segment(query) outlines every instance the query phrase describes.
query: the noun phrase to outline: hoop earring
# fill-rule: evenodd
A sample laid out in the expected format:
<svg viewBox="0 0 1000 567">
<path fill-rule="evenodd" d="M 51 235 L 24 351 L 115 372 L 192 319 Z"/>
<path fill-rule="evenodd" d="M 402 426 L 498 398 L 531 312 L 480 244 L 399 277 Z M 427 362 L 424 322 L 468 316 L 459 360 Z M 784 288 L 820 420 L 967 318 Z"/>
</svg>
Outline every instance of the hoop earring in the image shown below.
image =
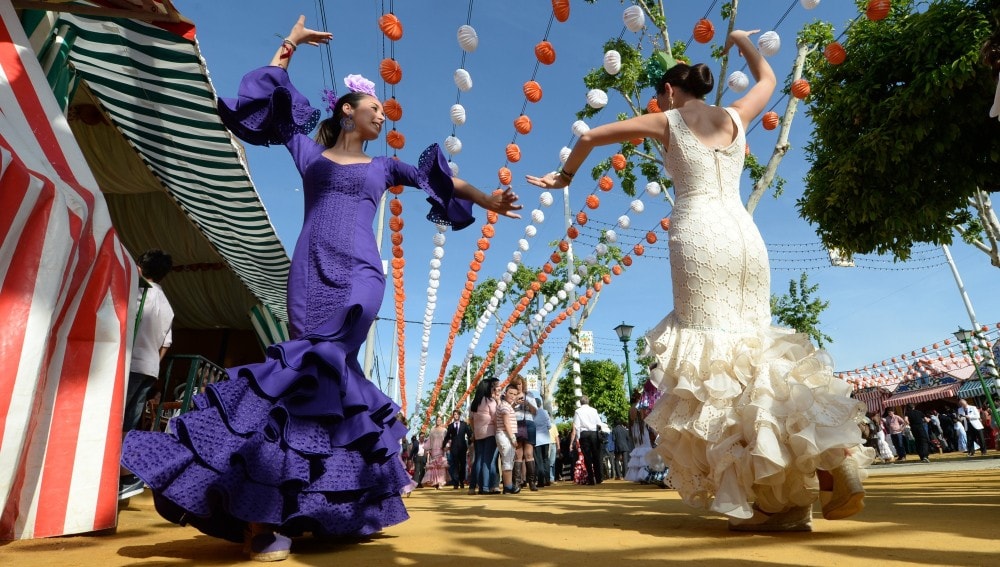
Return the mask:
<svg viewBox="0 0 1000 567">
<path fill-rule="evenodd" d="M 671 94 L 668 100 L 668 106 L 667 110 L 672 110 L 674 107 L 674 100 Z"/>
<path fill-rule="evenodd" d="M 353 132 L 357 126 L 353 120 L 352 116 L 348 115 L 342 117 L 340 121 L 341 130 L 344 132 Z"/>
</svg>

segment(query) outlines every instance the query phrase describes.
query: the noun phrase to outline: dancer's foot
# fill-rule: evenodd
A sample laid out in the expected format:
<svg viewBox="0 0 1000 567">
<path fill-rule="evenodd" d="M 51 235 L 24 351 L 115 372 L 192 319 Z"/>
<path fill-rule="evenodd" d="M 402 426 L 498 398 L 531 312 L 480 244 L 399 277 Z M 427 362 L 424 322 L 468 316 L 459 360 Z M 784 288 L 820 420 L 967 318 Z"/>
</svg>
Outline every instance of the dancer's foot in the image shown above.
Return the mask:
<svg viewBox="0 0 1000 567">
<path fill-rule="evenodd" d="M 252 536 L 249 540 L 249 553 L 252 560 L 260 562 L 267 562 L 280 561 L 285 559 L 290 555 L 291 542 L 290 538 L 281 534 L 271 531 L 267 532 L 262 532 Z"/>
<path fill-rule="evenodd" d="M 768 513 L 754 506 L 754 514 L 751 518 L 745 519 L 729 518 L 729 530 L 734 531 L 761 532 L 807 532 L 812 531 L 811 523 L 812 513 L 812 506 L 804 506 L 792 507 L 780 512 Z"/>
<path fill-rule="evenodd" d="M 842 464 L 832 471 L 817 471 L 820 482 L 820 495 L 823 517 L 828 520 L 840 520 L 854 515 L 864 510 L 864 500 L 865 492 L 860 477 L 857 461 L 851 457 L 847 457 Z"/>
</svg>

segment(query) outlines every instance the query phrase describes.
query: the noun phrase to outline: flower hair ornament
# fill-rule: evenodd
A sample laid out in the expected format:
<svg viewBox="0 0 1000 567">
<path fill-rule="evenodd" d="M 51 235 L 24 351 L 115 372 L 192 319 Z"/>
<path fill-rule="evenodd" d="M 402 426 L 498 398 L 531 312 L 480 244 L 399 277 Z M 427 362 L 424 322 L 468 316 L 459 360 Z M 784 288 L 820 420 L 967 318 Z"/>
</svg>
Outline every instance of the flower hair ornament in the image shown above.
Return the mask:
<svg viewBox="0 0 1000 567">
<path fill-rule="evenodd" d="M 354 92 L 363 93 L 375 97 L 375 84 L 361 75 L 357 74 L 352 74 L 345 77 L 344 82 L 349 91 Z M 335 90 L 323 89 L 323 97 L 327 104 L 328 110 L 331 114 L 335 114 L 339 99 Z M 346 132 L 352 132 L 355 128 L 355 124 L 351 115 L 346 115 L 340 119 L 341 129 Z"/>
</svg>

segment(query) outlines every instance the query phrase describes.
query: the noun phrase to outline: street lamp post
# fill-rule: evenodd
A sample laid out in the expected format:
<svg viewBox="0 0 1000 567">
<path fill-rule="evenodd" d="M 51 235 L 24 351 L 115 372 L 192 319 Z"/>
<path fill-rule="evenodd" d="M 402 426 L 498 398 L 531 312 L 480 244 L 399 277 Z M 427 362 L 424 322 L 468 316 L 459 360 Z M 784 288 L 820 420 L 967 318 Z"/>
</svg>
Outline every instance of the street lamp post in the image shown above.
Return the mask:
<svg viewBox="0 0 1000 567">
<path fill-rule="evenodd" d="M 625 359 L 626 373 L 628 380 L 628 396 L 631 396 L 632 392 L 632 378 L 629 359 L 628 345 L 633 327 L 622 322 L 622 323 L 614 328 L 614 330 L 623 344 L 623 349 L 625 353 Z"/>
<path fill-rule="evenodd" d="M 965 344 L 971 359 L 972 363 L 976 369 L 976 373 L 982 387 L 993 417 L 993 424 L 1000 423 L 1000 417 L 989 389 L 980 369 L 975 359 L 975 354 L 971 342 L 974 335 L 973 331 L 961 329 L 953 333 L 957 340 Z M 994 377 L 994 384 L 996 380 Z"/>
</svg>

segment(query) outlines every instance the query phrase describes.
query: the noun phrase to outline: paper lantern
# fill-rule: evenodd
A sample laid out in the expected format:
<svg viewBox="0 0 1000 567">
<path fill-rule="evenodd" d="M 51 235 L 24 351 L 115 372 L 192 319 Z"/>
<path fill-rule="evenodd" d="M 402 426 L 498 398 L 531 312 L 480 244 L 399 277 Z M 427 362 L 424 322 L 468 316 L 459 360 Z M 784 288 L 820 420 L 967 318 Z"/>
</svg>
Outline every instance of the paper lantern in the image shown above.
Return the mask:
<svg viewBox="0 0 1000 567">
<path fill-rule="evenodd" d="M 648 182 L 645 188 L 646 193 L 651 196 L 657 196 L 662 192 L 662 188 L 658 182 L 652 181 L 654 182 Z"/>
<path fill-rule="evenodd" d="M 612 272 L 615 276 L 617 276 L 621 274 L 623 270 L 621 266 L 616 264 L 611 268 Z"/>
<path fill-rule="evenodd" d="M 536 103 L 542 99 L 542 89 L 538 82 L 532 80 L 524 83 L 523 90 L 525 96 L 527 100 L 533 103 Z"/>
<path fill-rule="evenodd" d="M 780 117 L 777 113 L 773 111 L 769 111 L 764 114 L 762 118 L 762 124 L 765 130 L 771 130 L 775 129 L 778 125 L 780 121 Z"/>
<path fill-rule="evenodd" d="M 600 199 L 596 195 L 592 194 L 587 197 L 585 202 L 587 207 L 591 209 L 595 209 L 599 207 L 600 203 Z"/>
<path fill-rule="evenodd" d="M 487 220 L 489 224 L 495 224 L 500 216 L 496 212 L 492 211 L 487 211 Z M 493 192 L 499 191 L 503 191 L 498 189 Z"/>
<path fill-rule="evenodd" d="M 506 148 L 506 156 L 509 162 L 518 162 L 521 158 L 521 153 L 518 145 L 513 143 L 509 143 Z"/>
<path fill-rule="evenodd" d="M 633 212 L 637 214 L 641 214 L 644 210 L 644 204 L 640 199 L 636 199 L 630 202 L 630 208 Z"/>
<path fill-rule="evenodd" d="M 402 193 L 404 189 L 404 185 L 394 185 L 389 188 L 390 193 L 395 194 L 393 195 L 398 195 Z"/>
<path fill-rule="evenodd" d="M 821 0 L 800 0 L 800 3 L 804 9 L 809 10 L 816 8 L 819 4 Z"/>
<path fill-rule="evenodd" d="M 623 13 L 623 21 L 627 29 L 633 32 L 640 32 L 644 26 L 645 15 L 642 9 L 638 6 L 633 5 L 625 9 Z"/>
<path fill-rule="evenodd" d="M 392 214 L 397 216 L 401 214 L 402 210 L 402 204 L 399 200 L 394 198 L 394 199 L 390 201 L 390 211 Z"/>
<path fill-rule="evenodd" d="M 402 110 L 401 106 L 395 97 L 391 97 L 383 103 L 383 109 L 385 116 L 391 121 L 399 121 L 402 117 Z"/>
<path fill-rule="evenodd" d="M 537 59 L 542 65 L 550 65 L 554 63 L 556 59 L 556 54 L 554 48 L 550 42 L 544 40 L 535 45 L 534 51 Z"/>
<path fill-rule="evenodd" d="M 595 109 L 600 109 L 607 105 L 608 101 L 608 96 L 606 92 L 600 89 L 591 89 L 586 96 L 588 106 L 589 106 Z"/>
<path fill-rule="evenodd" d="M 730 74 L 727 80 L 728 86 L 735 92 L 740 93 L 747 89 L 749 85 L 749 79 L 747 75 L 740 71 L 735 71 Z"/>
<path fill-rule="evenodd" d="M 581 210 L 576 216 L 576 223 L 581 226 L 586 225 L 588 221 L 588 217 L 586 213 Z"/>
<path fill-rule="evenodd" d="M 570 15 L 570 4 L 569 0 L 552 0 L 553 13 L 556 20 L 560 22 L 564 22 L 567 21 Z"/>
<path fill-rule="evenodd" d="M 838 42 L 834 41 L 826 46 L 824 49 L 824 58 L 832 65 L 841 65 L 846 59 L 846 49 Z"/>
<path fill-rule="evenodd" d="M 572 226 L 567 229 L 566 235 L 567 233 L 568 238 L 573 239 L 574 239 L 579 236 L 579 232 L 577 228 L 574 226 Z"/>
<path fill-rule="evenodd" d="M 560 251 L 564 252 L 564 253 L 568 251 L 569 249 L 569 243 L 565 240 L 561 240 L 558 246 Z"/>
<path fill-rule="evenodd" d="M 398 62 L 391 58 L 385 58 L 379 63 L 380 75 L 385 82 L 392 85 L 398 84 L 401 80 L 402 76 L 402 71 Z"/>
<path fill-rule="evenodd" d="M 390 13 L 380 17 L 378 21 L 379 27 L 386 37 L 393 41 L 397 41 L 403 37 L 403 28 L 401 23 L 397 17 L 394 14 Z"/>
<path fill-rule="evenodd" d="M 483 250 L 484 251 L 489 249 L 490 245 L 490 243 L 488 239 L 484 238 L 481 238 L 477 240 L 477 246 L 479 250 Z"/>
<path fill-rule="evenodd" d="M 552 205 L 554 201 L 554 198 L 550 191 L 545 191 L 540 194 L 539 199 L 540 203 L 543 207 L 547 207 Z"/>
<path fill-rule="evenodd" d="M 645 237 L 646 241 L 650 244 L 654 244 L 658 241 L 657 235 L 652 231 L 648 231 Z"/>
<path fill-rule="evenodd" d="M 757 45 L 761 54 L 767 57 L 771 57 L 778 53 L 781 44 L 779 35 L 774 31 L 769 31 L 762 34 L 758 39 Z"/>
<path fill-rule="evenodd" d="M 463 125 L 466 121 L 466 112 L 463 105 L 459 104 L 453 104 L 450 110 L 450 117 L 453 124 L 458 126 Z"/>
<path fill-rule="evenodd" d="M 450 154 L 454 155 L 460 153 L 462 149 L 462 143 L 458 137 L 452 136 L 448 136 L 444 142 L 444 147 L 446 151 Z"/>
<path fill-rule="evenodd" d="M 700 43 L 708 43 L 714 36 L 715 31 L 714 26 L 711 21 L 706 18 L 702 18 L 694 25 L 693 36 L 696 41 Z"/>
<path fill-rule="evenodd" d="M 630 227 L 631 223 L 630 217 L 626 215 L 621 215 L 617 220 L 617 225 L 622 229 L 626 229 L 626 230 Z"/>
<path fill-rule="evenodd" d="M 669 217 L 665 217 L 660 220 L 660 224 L 661 228 L 665 231 L 669 231 L 671 225 L 671 221 Z"/>
<path fill-rule="evenodd" d="M 622 264 L 627 267 L 631 266 L 633 262 L 633 259 L 628 255 L 627 255 L 622 258 Z"/>
<path fill-rule="evenodd" d="M 390 229 L 394 231 L 399 231 L 403 228 L 404 224 L 403 220 L 399 215 L 395 215 L 390 218 Z"/>
<path fill-rule="evenodd" d="M 524 230 L 525 236 L 530 238 L 535 236 L 537 233 L 537 228 L 533 225 L 527 225 Z"/>
<path fill-rule="evenodd" d="M 629 140 L 629 143 L 633 145 L 634 146 L 641 146 L 644 142 L 645 139 L 640 137 L 641 138 L 636 138 Z"/>
<path fill-rule="evenodd" d="M 657 99 L 653 96 L 647 104 L 646 108 L 648 113 L 658 113 L 662 111 L 659 106 Z"/>
<path fill-rule="evenodd" d="M 543 211 L 538 209 L 534 209 L 531 213 L 532 222 L 536 224 L 540 224 L 544 222 L 545 218 Z"/>
<path fill-rule="evenodd" d="M 606 72 L 611 75 L 617 75 L 621 69 L 621 56 L 619 52 L 615 50 L 610 50 L 605 53 L 603 60 L 603 66 Z"/>
<path fill-rule="evenodd" d="M 612 190 L 614 183 L 611 177 L 605 175 L 600 178 L 598 182 L 598 186 L 601 190 L 606 192 Z"/>
<path fill-rule="evenodd" d="M 799 99 L 805 99 L 810 93 L 810 85 L 808 81 L 804 79 L 798 79 L 793 82 L 791 86 L 791 91 L 792 95 Z"/>
<path fill-rule="evenodd" d="M 640 256 L 644 254 L 645 250 L 644 246 L 640 243 L 637 243 L 633 248 L 633 253 L 634 253 L 638 256 Z"/>
<path fill-rule="evenodd" d="M 620 171 L 624 170 L 627 164 L 627 161 L 624 155 L 619 153 L 612 156 L 611 161 L 612 166 L 616 171 Z"/>
<path fill-rule="evenodd" d="M 405 145 L 405 136 L 399 132 L 394 128 L 387 134 L 386 138 L 387 144 L 391 147 L 395 149 L 402 149 Z"/>
<path fill-rule="evenodd" d="M 615 243 L 617 240 L 617 233 L 613 230 L 609 229 L 604 232 L 604 239 L 609 243 Z"/>
<path fill-rule="evenodd" d="M 470 74 L 464 69 L 457 69 L 454 74 L 454 81 L 458 89 L 463 92 L 468 92 L 473 87 L 473 82 Z"/>
<path fill-rule="evenodd" d="M 460 46 L 465 52 L 472 52 L 476 50 L 478 46 L 478 36 L 476 31 L 471 25 L 461 25 L 457 31 L 457 39 Z"/>
<path fill-rule="evenodd" d="M 866 15 L 870 21 L 879 21 L 885 18 L 889 14 L 891 6 L 890 0 L 870 0 L 866 10 Z"/>
<path fill-rule="evenodd" d="M 605 285 L 610 284 L 612 280 L 612 278 L 610 274 L 605 274 L 602 276 L 602 280 Z M 595 285 L 595 289 L 600 290 Z"/>
<path fill-rule="evenodd" d="M 485 238 L 493 238 L 495 235 L 495 228 L 492 224 L 482 226 L 481 233 Z"/>
<path fill-rule="evenodd" d="M 520 134 L 525 135 L 531 132 L 532 127 L 532 123 L 530 119 L 527 115 L 522 114 L 518 118 L 514 120 L 514 126 L 516 131 Z"/>
<path fill-rule="evenodd" d="M 455 163 L 453 161 L 449 161 L 448 166 L 451 172 L 452 177 L 458 177 L 459 175 L 459 166 Z"/>
<path fill-rule="evenodd" d="M 602 243 L 598 243 L 595 247 L 595 252 L 597 256 L 603 256 L 607 254 L 608 248 L 606 244 Z"/>
<path fill-rule="evenodd" d="M 512 178 L 512 173 L 510 169 L 506 167 L 501 167 L 498 171 L 498 177 L 501 185 L 510 185 Z"/>
<path fill-rule="evenodd" d="M 588 132 L 590 128 L 584 121 L 580 120 L 575 120 L 571 126 L 571 130 L 573 135 L 579 137 L 583 135 Z"/>
<path fill-rule="evenodd" d="M 565 164 L 568 158 L 571 153 L 571 148 L 563 146 L 559 153 L 559 160 L 561 164 Z"/>
</svg>

